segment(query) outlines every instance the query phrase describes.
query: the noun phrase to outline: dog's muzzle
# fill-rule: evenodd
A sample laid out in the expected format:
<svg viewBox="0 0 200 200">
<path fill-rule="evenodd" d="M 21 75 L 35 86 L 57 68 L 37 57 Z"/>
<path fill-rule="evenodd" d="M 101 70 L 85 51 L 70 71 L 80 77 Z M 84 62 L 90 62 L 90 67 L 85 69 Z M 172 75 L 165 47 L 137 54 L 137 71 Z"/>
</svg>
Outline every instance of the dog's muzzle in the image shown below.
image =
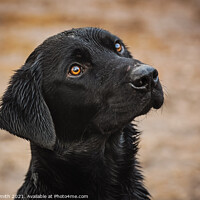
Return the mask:
<svg viewBox="0 0 200 200">
<path fill-rule="evenodd" d="M 137 67 L 131 70 L 130 76 L 130 80 L 129 85 L 133 88 L 138 91 L 145 92 L 151 92 L 152 104 L 152 105 L 155 109 L 159 109 L 162 105 L 164 100 L 163 94 L 162 87 L 160 83 L 158 75 L 158 71 L 154 68 L 148 65 L 142 64 Z"/>
</svg>

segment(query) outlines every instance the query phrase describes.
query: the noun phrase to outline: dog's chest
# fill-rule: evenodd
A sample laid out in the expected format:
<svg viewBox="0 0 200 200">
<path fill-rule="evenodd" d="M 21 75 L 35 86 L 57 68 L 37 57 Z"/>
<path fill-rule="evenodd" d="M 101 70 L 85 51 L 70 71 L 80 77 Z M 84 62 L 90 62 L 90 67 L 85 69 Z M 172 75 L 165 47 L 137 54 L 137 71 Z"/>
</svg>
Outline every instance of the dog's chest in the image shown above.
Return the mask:
<svg viewBox="0 0 200 200">
<path fill-rule="evenodd" d="M 89 195 L 94 197 L 94 199 L 107 199 L 112 200 L 121 199 L 127 195 L 127 189 L 133 186 L 132 185 L 130 180 L 133 176 L 134 168 L 134 157 L 133 152 L 128 150 L 127 145 L 124 140 L 119 141 L 113 141 L 105 145 L 105 149 L 103 151 L 95 152 L 91 152 L 87 158 L 83 158 L 78 160 L 85 164 L 80 166 L 79 170 L 80 174 L 78 182 L 83 191 L 88 191 Z M 87 160 L 87 163 L 84 161 Z M 77 175 L 77 171 L 75 174 Z"/>
</svg>

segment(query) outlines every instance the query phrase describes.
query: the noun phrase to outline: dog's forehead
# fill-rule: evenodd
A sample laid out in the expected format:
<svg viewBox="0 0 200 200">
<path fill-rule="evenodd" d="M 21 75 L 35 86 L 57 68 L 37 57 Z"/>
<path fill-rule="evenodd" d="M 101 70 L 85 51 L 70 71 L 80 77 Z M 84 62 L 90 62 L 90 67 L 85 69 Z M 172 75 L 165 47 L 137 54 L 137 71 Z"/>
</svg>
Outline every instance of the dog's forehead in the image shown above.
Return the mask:
<svg viewBox="0 0 200 200">
<path fill-rule="evenodd" d="M 103 39 L 109 39 L 113 40 L 117 38 L 118 37 L 114 35 L 107 31 L 103 29 L 95 28 L 80 28 L 76 29 L 73 29 L 69 31 L 66 32 L 67 37 L 70 38 L 77 39 L 81 41 L 91 42 L 98 41 L 103 41 Z"/>
</svg>

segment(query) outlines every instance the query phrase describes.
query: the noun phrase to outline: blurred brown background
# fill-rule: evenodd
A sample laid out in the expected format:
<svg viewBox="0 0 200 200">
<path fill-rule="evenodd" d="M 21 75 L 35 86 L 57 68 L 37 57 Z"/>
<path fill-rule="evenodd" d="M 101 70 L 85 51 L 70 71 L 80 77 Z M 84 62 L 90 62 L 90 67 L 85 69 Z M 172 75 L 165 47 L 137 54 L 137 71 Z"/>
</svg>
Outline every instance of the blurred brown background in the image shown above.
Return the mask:
<svg viewBox="0 0 200 200">
<path fill-rule="evenodd" d="M 145 117 L 141 117 L 137 119 L 139 127 L 143 132 L 140 145 L 140 159 L 146 179 L 145 183 L 155 200 L 200 200 L 200 194 L 200 73 L 199 59 L 200 55 L 200 0 L 194 0 L 105 0 L 61 0 L 57 1 L 49 0 L 0 0 L 0 97 L 8 85 L 9 78 L 15 69 L 19 68 L 35 47 L 48 37 L 61 31 L 77 27 L 90 26 L 100 27 L 108 30 L 121 37 L 130 48 L 130 50 L 136 58 L 157 68 L 160 74 L 166 96 L 165 104 L 161 111 L 152 111 Z M 0 131 L 0 194 L 14 194 L 22 183 L 29 164 L 30 156 L 29 143 L 11 135 L 4 131 Z"/>
</svg>

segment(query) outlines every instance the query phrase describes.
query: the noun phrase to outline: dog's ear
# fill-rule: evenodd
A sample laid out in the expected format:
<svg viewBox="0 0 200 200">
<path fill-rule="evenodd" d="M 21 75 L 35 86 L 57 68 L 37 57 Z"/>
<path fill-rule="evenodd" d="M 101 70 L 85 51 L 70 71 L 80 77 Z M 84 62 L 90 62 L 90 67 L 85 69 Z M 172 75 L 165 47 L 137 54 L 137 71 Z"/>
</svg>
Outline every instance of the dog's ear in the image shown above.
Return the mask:
<svg viewBox="0 0 200 200">
<path fill-rule="evenodd" d="M 55 143 L 56 137 L 53 121 L 49 110 L 46 104 L 42 94 L 42 77 L 41 60 L 41 56 L 36 56 L 32 53 L 27 60 L 25 64 L 21 69 L 17 70 L 13 77 L 11 79 L 10 84 L 2 99 L 0 111 L 0 128 L 8 131 L 13 134 L 31 141 L 45 148 L 52 149 Z"/>
</svg>

